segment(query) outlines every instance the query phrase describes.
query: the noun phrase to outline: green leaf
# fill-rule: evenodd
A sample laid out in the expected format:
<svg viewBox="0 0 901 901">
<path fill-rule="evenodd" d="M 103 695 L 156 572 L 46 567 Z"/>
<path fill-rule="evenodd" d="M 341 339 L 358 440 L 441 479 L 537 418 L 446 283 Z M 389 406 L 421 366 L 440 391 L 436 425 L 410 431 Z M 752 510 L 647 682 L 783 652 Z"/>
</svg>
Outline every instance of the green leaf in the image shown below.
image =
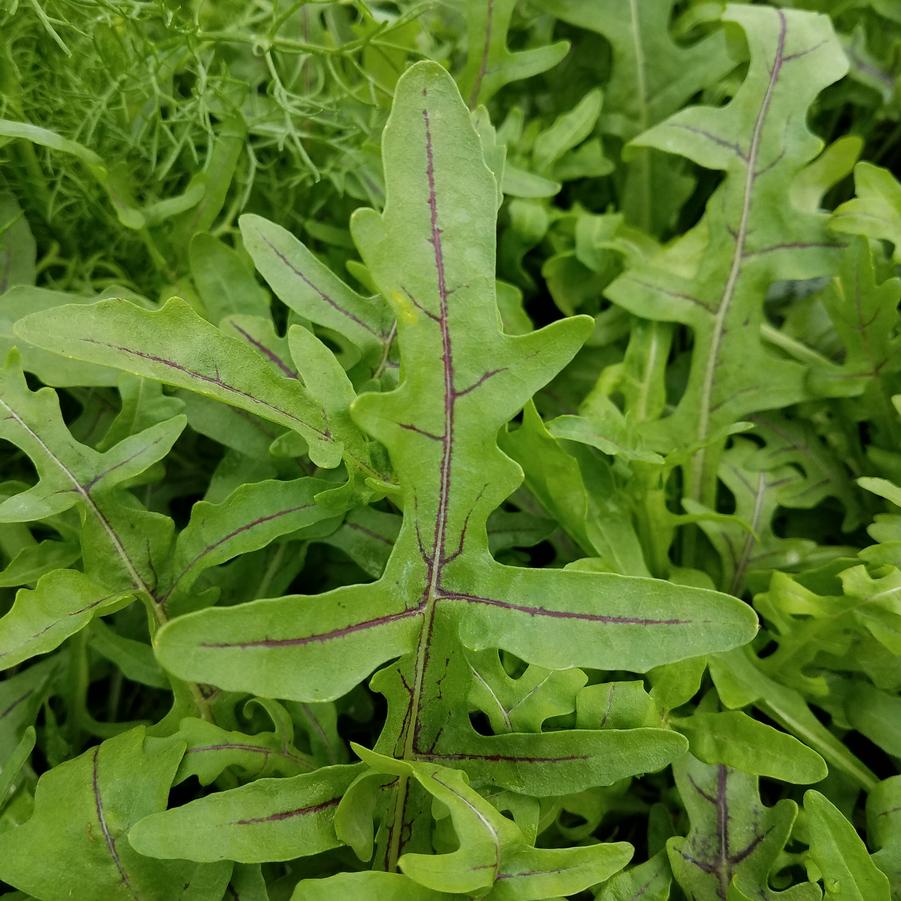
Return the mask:
<svg viewBox="0 0 901 901">
<path fill-rule="evenodd" d="M 781 407 L 805 397 L 803 366 L 775 356 L 756 338 L 763 320 L 762 297 L 766 287 L 776 279 L 802 279 L 832 274 L 841 246 L 826 232 L 826 214 L 793 211 L 784 201 L 794 176 L 817 154 L 822 144 L 806 127 L 807 110 L 819 92 L 844 74 L 847 66 L 827 18 L 803 12 L 751 6 L 729 6 L 723 20 L 736 23 L 745 34 L 751 52 L 750 70 L 735 96 L 724 108 L 688 107 L 634 140 L 633 146 L 653 147 L 684 156 L 703 166 L 725 172 L 725 179 L 712 197 L 700 225 L 645 264 L 631 267 L 606 290 L 609 297 L 638 316 L 687 324 L 694 333 L 694 348 L 686 387 L 673 414 L 649 429 L 649 435 L 662 446 L 700 444 L 686 472 L 688 497 L 709 505 L 714 495 L 719 442 L 708 448 L 716 432 L 750 413 Z"/>
<path fill-rule="evenodd" d="M 734 438 L 731 446 L 722 456 L 718 472 L 720 479 L 734 496 L 735 515 L 728 520 L 713 517 L 700 520 L 700 526 L 719 555 L 721 568 L 721 587 L 732 595 L 741 596 L 748 581 L 758 574 L 793 566 L 815 547 L 815 542 L 797 538 L 783 538 L 776 534 L 773 522 L 781 508 L 807 507 L 818 498 L 808 496 L 809 483 L 797 468 L 789 465 L 763 469 L 753 466 L 757 445 L 748 440 Z M 686 498 L 684 504 L 689 513 L 704 513 L 706 508 Z"/>
<path fill-rule="evenodd" d="M 816 751 L 830 764 L 841 770 L 859 785 L 867 789 L 871 788 L 877 781 L 873 773 L 859 760 L 819 721 L 799 692 L 768 677 L 743 650 L 709 658 L 709 664 L 711 675 L 723 704 L 731 708 L 743 707 L 753 703 L 758 708 L 809 747 Z"/>
<path fill-rule="evenodd" d="M 820 872 L 827 894 L 863 901 L 888 901 L 890 894 L 889 881 L 873 862 L 864 845 L 853 826 L 822 793 L 810 789 L 804 796 L 804 808 L 810 844 L 809 853 Z"/>
<path fill-rule="evenodd" d="M 901 698 L 879 689 L 865 681 L 856 681 L 845 699 L 845 712 L 852 726 L 880 747 L 888 754 L 901 758 Z"/>
<path fill-rule="evenodd" d="M 393 760 L 355 746 L 362 759 L 376 770 L 399 775 L 408 775 L 448 809 L 460 847 L 451 853 L 434 855 L 408 853 L 401 856 L 399 865 L 404 874 L 420 884 L 437 891 L 446 890 L 458 893 L 471 893 L 491 888 L 489 897 L 503 901 L 550 898 L 559 895 L 569 895 L 608 878 L 623 867 L 632 855 L 634 849 L 626 842 L 557 849 L 531 848 L 517 827 L 470 787 L 462 772 L 433 764 Z"/>
<path fill-rule="evenodd" d="M 13 523 L 41 519 L 79 505 L 86 515 L 83 545 L 88 563 L 99 548 L 114 560 L 122 576 L 111 581 L 106 575 L 102 582 L 111 588 L 126 587 L 152 596 L 153 566 L 147 557 L 153 552 L 146 534 L 139 539 L 136 533 L 140 519 L 131 509 L 131 522 L 127 522 L 120 485 L 140 474 L 167 452 L 185 426 L 184 417 L 176 417 L 123 440 L 103 454 L 75 441 L 64 424 L 55 392 L 48 388 L 31 392 L 13 356 L 7 368 L 0 373 L 0 408 L 7 414 L 0 424 L 0 436 L 20 447 L 33 459 L 39 478 L 36 485 L 0 502 L 0 520 Z"/>
<path fill-rule="evenodd" d="M 4 852 L 0 860 L 0 878 L 19 889 L 48 901 L 69 898 L 73 884 L 87 897 L 131 900 L 137 897 L 167 901 L 177 898 L 220 899 L 230 876 L 230 866 L 203 867 L 183 860 L 164 862 L 147 858 L 134 850 L 126 835 L 135 822 L 165 806 L 168 791 L 185 746 L 180 741 L 145 738 L 143 726 L 117 736 L 44 774 L 37 785 L 34 813 L 26 823 L 4 833 Z"/>
<path fill-rule="evenodd" d="M 874 420 L 884 415 L 890 392 L 884 382 L 901 368 L 898 358 L 901 347 L 897 334 L 899 320 L 898 303 L 901 296 L 901 279 L 891 278 L 878 284 L 871 251 L 867 241 L 859 238 L 853 241 L 844 254 L 840 272 L 824 295 L 823 302 L 845 349 L 843 364 L 811 373 L 812 387 L 827 396 L 862 396 L 855 406 L 854 414 L 860 418 L 869 413 Z"/>
<path fill-rule="evenodd" d="M 265 776 L 292 776 L 311 771 L 315 765 L 310 757 L 300 752 L 276 733 L 258 733 L 251 735 L 236 731 L 228 731 L 212 723 L 196 718 L 184 718 L 179 725 L 178 736 L 188 744 L 175 780 L 177 784 L 195 775 L 202 785 L 211 784 L 228 767 L 238 767 L 247 781 Z"/>
<path fill-rule="evenodd" d="M 55 655 L 5 678 L 0 684 L 0 760 L 9 759 L 13 754 L 26 730 L 33 724 L 42 705 L 52 690 L 53 681 L 63 667 L 64 658 L 59 655 Z"/>
<path fill-rule="evenodd" d="M 593 132 L 602 109 L 603 95 L 599 89 L 594 89 L 586 94 L 573 109 L 559 115 L 553 123 L 536 137 L 532 150 L 533 161 L 539 173 L 551 173 L 555 165 L 568 153 L 588 138 Z M 607 173 L 600 172 L 595 174 L 602 175 Z"/>
<path fill-rule="evenodd" d="M 18 744 L 9 756 L 3 760 L 0 766 L 0 812 L 16 791 L 15 780 L 29 759 L 34 748 L 36 740 L 36 733 L 33 726 L 28 726 L 24 731 Z"/>
<path fill-rule="evenodd" d="M 765 807 L 760 801 L 756 778 L 733 770 L 724 765 L 708 766 L 689 755 L 673 767 L 677 785 L 692 826 L 686 838 L 671 838 L 665 845 L 675 879 L 688 896 L 702 898 L 727 898 L 735 878 L 759 890 L 768 884 L 768 878 L 789 835 L 797 813 L 797 804 L 785 798 L 772 807 Z"/>
<path fill-rule="evenodd" d="M 273 480 L 243 484 L 217 505 L 202 500 L 193 506 L 189 523 L 178 535 L 161 588 L 161 603 L 177 606 L 178 594 L 187 594 L 200 576 L 211 567 L 220 565 L 237 556 L 255 551 L 285 535 L 327 534 L 338 525 L 334 509 L 317 504 L 315 496 L 334 487 L 334 483 L 314 478 L 301 478 L 289 481 Z"/>
<path fill-rule="evenodd" d="M 540 732 L 546 719 L 575 711 L 577 694 L 587 680 L 587 676 L 577 668 L 555 672 L 531 665 L 515 678 L 508 674 L 495 649 L 478 652 L 467 651 L 466 655 L 472 677 L 470 684 L 469 701 L 488 716 L 494 734 L 514 732 Z"/>
<path fill-rule="evenodd" d="M 646 692 L 642 681 L 622 682 L 612 681 L 585 687 L 579 693 L 576 700 L 576 723 L 578 728 L 591 729 L 632 729 L 660 725 L 661 717 L 653 698 Z"/>
<path fill-rule="evenodd" d="M 121 635 L 101 621 L 94 621 L 91 628 L 89 641 L 92 649 L 116 665 L 125 677 L 135 682 L 155 688 L 168 689 L 170 683 L 156 661 L 150 644 Z"/>
<path fill-rule="evenodd" d="M 826 777 L 828 770 L 822 757 L 795 738 L 757 721 L 738 710 L 715 713 L 696 713 L 689 717 L 674 721 L 675 727 L 689 738 L 691 754 L 708 764 L 722 764 L 745 773 L 778 779 L 784 782 L 801 783 L 818 782 Z"/>
<path fill-rule="evenodd" d="M 348 786 L 359 771 L 359 766 L 335 766 L 292 777 L 259 779 L 244 786 L 197 799 L 183 806 L 158 813 L 150 812 L 131 827 L 129 842 L 143 856 L 168 860 L 194 860 L 202 862 L 233 860 L 243 864 L 292 859 L 325 851 L 340 844 L 332 824 L 336 807 Z"/>
<path fill-rule="evenodd" d="M 65 307 L 26 317 L 17 324 L 16 331 L 25 340 L 68 357 L 91 360 L 194 392 L 233 406 L 298 433 L 309 443 L 311 455 L 316 463 L 330 468 L 339 464 L 342 447 L 332 438 L 322 410 L 296 380 L 288 380 L 277 368 L 264 362 L 253 348 L 237 338 L 230 337 L 202 319 L 180 298 L 172 298 L 159 311 L 145 311 L 126 301 L 112 300 L 81 307 Z"/>
<path fill-rule="evenodd" d="M 468 676 L 460 642 L 474 650 L 501 647 L 546 670 L 585 666 L 643 670 L 665 662 L 741 644 L 756 631 L 752 611 L 725 595 L 614 575 L 507 567 L 495 562 L 488 551 L 487 517 L 519 484 L 522 472 L 495 444 L 498 431 L 574 354 L 591 324 L 583 319 L 558 322 L 537 332 L 515 337 L 500 333 L 494 295 L 495 180 L 483 161 L 480 141 L 454 83 L 440 67 L 423 62 L 402 77 L 384 139 L 387 197 L 385 212 L 357 211 L 351 229 L 373 280 L 397 313 L 402 379 L 395 391 L 360 396 L 351 406 L 354 420 L 389 450 L 405 518 L 382 577 L 370 585 L 348 585 L 314 597 L 292 596 L 188 614 L 160 631 L 157 654 L 166 669 L 226 688 L 303 701 L 337 699 L 389 660 L 372 685 L 388 697 L 388 718 L 377 748 L 402 760 L 457 764 L 481 781 L 539 795 L 614 781 L 630 773 L 658 769 L 682 753 L 685 740 L 668 730 L 600 731 L 583 735 L 561 733 L 479 736 L 464 717 Z M 388 798 L 382 834 L 390 866 L 402 850 L 399 822 L 413 820 L 412 847 L 419 847 L 427 820 L 416 813 L 426 801 L 405 770 Z"/>
<path fill-rule="evenodd" d="M 246 247 L 259 271 L 278 297 L 290 308 L 300 315 L 339 334 L 356 345 L 365 357 L 378 362 L 386 359 L 393 337 L 393 318 L 387 304 L 378 296 L 370 298 L 363 297 L 336 276 L 287 230 L 258 216 L 247 214 L 240 218 L 241 233 Z"/>
<path fill-rule="evenodd" d="M 78 360 L 71 360 L 27 343 L 13 333 L 16 323 L 29 314 L 77 303 L 91 305 L 97 298 L 89 297 L 80 297 L 70 293 L 20 285 L 9 290 L 0 301 L 0 352 L 5 360 L 12 347 L 18 347 L 24 369 L 37 375 L 44 384 L 56 387 L 81 386 L 116 386 L 120 374 L 108 367 Z"/>
<path fill-rule="evenodd" d="M 561 42 L 513 52 L 507 49 L 508 30 L 517 0 L 491 0 L 487 3 L 470 5 L 466 9 L 468 40 L 468 51 L 465 65 L 459 77 L 460 91 L 472 109 L 481 103 L 485 103 L 506 84 L 542 73 L 556 65 L 566 54 L 569 48 L 568 42 Z"/>
<path fill-rule="evenodd" d="M 894 246 L 894 262 L 901 262 L 901 185 L 889 171 L 867 162 L 860 162 L 854 170 L 856 197 L 840 205 L 835 211 L 829 225 L 836 232 L 860 235 L 890 241 Z"/>
<path fill-rule="evenodd" d="M 448 901 L 456 896 L 443 892 L 434 891 L 416 883 L 402 874 L 376 871 L 362 871 L 341 873 L 322 879 L 306 879 L 299 882 L 291 897 L 291 901 L 330 901 L 337 897 L 364 897 L 369 901 Z"/>
<path fill-rule="evenodd" d="M 627 869 L 613 876 L 601 889 L 595 897 L 600 901 L 633 901 L 637 898 L 647 901 L 666 901 L 670 896 L 670 888 L 672 881 L 672 876 L 665 852 L 661 851 L 642 864 Z"/>
<path fill-rule="evenodd" d="M 533 404 L 529 402 L 524 411 L 522 427 L 501 435 L 500 445 L 524 470 L 526 485 L 545 508 L 586 554 L 600 556 L 613 572 L 631 575 L 647 575 L 647 568 L 637 536 L 628 519 L 621 498 L 616 495 L 609 470 L 595 460 L 586 460 L 584 455 L 577 457 L 572 445 L 565 447 L 544 425 Z M 575 432 L 579 439 L 593 440 L 594 431 L 579 425 L 574 430 L 563 427 L 564 436 L 568 438 Z"/>
<path fill-rule="evenodd" d="M 95 617 L 111 613 L 133 600 L 133 594 L 110 591 L 77 571 L 58 569 L 42 577 L 33 590 L 25 589 L 20 590 L 10 611 L 0 619 L 0 669 L 7 669 L 34 656 L 52 651 L 70 636 L 81 630 Z"/>
</svg>

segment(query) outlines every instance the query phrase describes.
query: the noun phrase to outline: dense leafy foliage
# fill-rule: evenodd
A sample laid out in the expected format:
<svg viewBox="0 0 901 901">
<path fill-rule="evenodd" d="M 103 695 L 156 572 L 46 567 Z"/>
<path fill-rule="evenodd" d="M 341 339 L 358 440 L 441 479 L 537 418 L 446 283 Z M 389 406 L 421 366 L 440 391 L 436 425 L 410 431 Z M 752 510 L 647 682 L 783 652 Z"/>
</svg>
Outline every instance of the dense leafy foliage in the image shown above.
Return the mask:
<svg viewBox="0 0 901 901">
<path fill-rule="evenodd" d="M 0 77 L 0 448 L 0 891 L 40 899 L 543 899 L 901 899 L 901 186 L 889 168 L 899 151 L 901 16 L 890 0 L 736 4 L 642 0 L 491 0 L 487 3 L 45 3 L 4 7 Z"/>
</svg>

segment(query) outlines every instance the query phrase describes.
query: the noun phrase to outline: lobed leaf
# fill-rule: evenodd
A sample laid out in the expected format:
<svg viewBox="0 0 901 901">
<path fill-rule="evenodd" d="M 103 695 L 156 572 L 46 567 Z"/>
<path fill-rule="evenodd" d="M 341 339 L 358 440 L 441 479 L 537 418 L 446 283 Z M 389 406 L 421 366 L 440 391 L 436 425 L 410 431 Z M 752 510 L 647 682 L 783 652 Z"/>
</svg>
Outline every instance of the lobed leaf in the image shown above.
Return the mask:
<svg viewBox="0 0 901 901">
<path fill-rule="evenodd" d="M 201 798 L 180 807 L 144 816 L 131 826 L 128 841 L 141 855 L 164 860 L 194 860 L 204 863 L 228 860 L 250 863 L 292 859 L 325 851 L 340 844 L 332 824 L 335 810 L 345 790 L 359 771 L 359 766 L 334 766 L 292 777 L 259 779 L 247 785 Z"/>
<path fill-rule="evenodd" d="M 168 791 L 185 746 L 179 740 L 146 739 L 143 726 L 109 740 L 50 770 L 38 782 L 33 815 L 23 824 L 4 835 L 4 852 L 0 859 L 0 878 L 25 892 L 50 901 L 69 898 L 73 884 L 88 897 L 131 900 L 137 897 L 162 901 L 185 898 L 213 901 L 221 898 L 230 874 L 229 865 L 199 865 L 181 859 L 171 862 L 156 861 L 136 852 L 126 836 L 135 822 L 165 807 Z"/>
<path fill-rule="evenodd" d="M 688 107 L 635 139 L 634 146 L 653 147 L 684 156 L 705 167 L 725 171 L 725 179 L 708 204 L 708 211 L 700 225 L 649 262 L 631 267 L 607 289 L 608 296 L 631 312 L 649 319 L 682 322 L 694 330 L 694 350 L 686 387 L 673 414 L 648 429 L 654 441 L 700 445 L 687 471 L 688 497 L 708 504 L 714 493 L 717 456 L 714 433 L 750 413 L 781 407 L 804 398 L 804 367 L 772 354 L 756 337 L 763 319 L 762 290 L 775 279 L 804 279 L 832 273 L 842 246 L 827 233 L 825 214 L 794 211 L 784 201 L 794 176 L 816 155 L 822 143 L 809 132 L 804 117 L 817 94 L 845 73 L 847 66 L 827 18 L 796 11 L 750 6 L 730 6 L 723 18 L 743 29 L 751 52 L 750 67 L 740 90 L 723 108 Z"/>
</svg>

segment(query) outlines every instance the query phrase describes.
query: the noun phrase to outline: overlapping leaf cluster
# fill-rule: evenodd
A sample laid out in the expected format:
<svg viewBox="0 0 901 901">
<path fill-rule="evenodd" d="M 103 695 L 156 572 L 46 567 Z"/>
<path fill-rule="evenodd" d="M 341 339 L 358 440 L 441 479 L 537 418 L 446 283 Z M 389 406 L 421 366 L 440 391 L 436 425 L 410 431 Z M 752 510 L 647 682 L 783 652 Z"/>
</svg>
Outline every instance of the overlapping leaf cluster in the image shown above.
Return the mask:
<svg viewBox="0 0 901 901">
<path fill-rule="evenodd" d="M 219 28 L 226 6 L 118 19 L 113 5 L 27 19 L 13 8 L 9 62 L 21 88 L 23 34 L 68 49 L 66 28 L 95 16 L 98 60 L 126 41 L 165 82 L 119 75 L 142 111 L 98 108 L 93 127 L 75 132 L 61 107 L 43 117 L 35 90 L 10 94 L 0 200 L 0 425 L 5 467 L 0 496 L 0 878 L 15 898 L 440 898 L 901 898 L 901 331 L 899 327 L 901 187 L 885 166 L 897 144 L 898 17 L 891 3 L 734 5 L 499 0 L 450 8 L 312 3 L 281 12 L 263 3 Z M 108 251 L 70 243 L 74 216 L 58 217 L 51 202 L 76 171 L 45 172 L 52 159 L 71 160 L 92 178 Z M 254 169 L 280 115 L 292 188 L 282 193 Z M 134 136 L 150 134 L 186 149 L 149 166 Z M 129 147 L 133 181 L 106 161 Z M 199 121 L 212 123 L 206 155 L 197 154 Z M 200 80 L 192 101 L 180 96 L 186 72 Z"/>
</svg>

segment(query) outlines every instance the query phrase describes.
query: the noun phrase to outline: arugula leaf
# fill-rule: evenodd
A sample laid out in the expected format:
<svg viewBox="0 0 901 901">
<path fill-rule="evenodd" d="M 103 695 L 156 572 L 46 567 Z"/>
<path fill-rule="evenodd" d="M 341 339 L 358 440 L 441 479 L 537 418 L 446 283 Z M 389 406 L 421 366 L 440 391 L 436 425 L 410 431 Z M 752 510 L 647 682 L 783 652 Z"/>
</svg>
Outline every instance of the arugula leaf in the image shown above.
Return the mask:
<svg viewBox="0 0 901 901">
<path fill-rule="evenodd" d="M 132 824 L 127 840 L 142 855 L 167 860 L 194 860 L 204 863 L 230 860 L 246 863 L 293 859 L 298 856 L 319 853 L 339 844 L 332 825 L 334 810 L 358 770 L 358 766 L 323 767 L 313 773 L 277 779 L 258 779 L 245 786 L 207 796 L 175 809 L 149 813 Z"/>
<path fill-rule="evenodd" d="M 570 48 L 566 41 L 511 53 L 507 46 L 507 34 L 517 0 L 489 0 L 484 5 L 476 4 L 467 6 L 468 51 L 465 65 L 459 77 L 461 93 L 471 108 L 485 102 L 505 85 L 515 80 L 527 78 L 545 71 L 556 65 Z"/>
<path fill-rule="evenodd" d="M 686 156 L 704 167 L 725 171 L 725 181 L 710 200 L 703 222 L 648 263 L 630 268 L 607 288 L 607 296 L 631 312 L 654 320 L 675 321 L 691 326 L 694 336 L 692 363 L 685 389 L 673 414 L 647 430 L 657 444 L 700 445 L 686 469 L 686 496 L 709 506 L 714 495 L 719 454 L 716 432 L 750 413 L 781 407 L 804 398 L 804 369 L 795 362 L 778 358 L 755 339 L 763 319 L 760 291 L 776 279 L 804 279 L 832 273 L 841 247 L 826 231 L 826 214 L 790 211 L 782 201 L 795 174 L 816 155 L 822 144 L 807 130 L 806 111 L 818 93 L 847 71 L 828 19 L 780 9 L 732 5 L 723 18 L 743 29 L 752 55 L 748 73 L 735 98 L 724 108 L 689 107 L 633 140 L 634 146 L 653 147 Z"/>
<path fill-rule="evenodd" d="M 517 468 L 493 446 L 498 428 L 573 354 L 585 330 L 577 319 L 517 338 L 500 334 L 493 302 L 494 179 L 481 162 L 481 147 L 454 86 L 440 69 L 426 64 L 412 68 L 399 84 L 394 111 L 385 136 L 388 202 L 384 215 L 364 211 L 353 218 L 354 233 L 377 285 L 397 310 L 403 380 L 394 392 L 364 395 L 353 403 L 354 418 L 387 447 L 403 494 L 404 521 L 383 576 L 372 585 L 343 587 L 318 597 L 265 600 L 229 609 L 212 609 L 178 619 L 159 635 L 158 654 L 165 667 L 225 687 L 305 701 L 338 698 L 384 663 L 400 656 L 399 663 L 381 671 L 372 685 L 389 698 L 389 718 L 378 746 L 403 759 L 456 762 L 474 775 L 518 790 L 551 791 L 548 766 L 559 770 L 555 790 L 659 767 L 684 747 L 677 735 L 658 730 L 586 735 L 581 753 L 576 734 L 479 736 L 461 715 L 468 680 L 459 642 L 475 650 L 499 646 L 550 670 L 580 665 L 642 669 L 710 649 L 738 644 L 754 632 L 750 611 L 721 595 L 610 575 L 518 569 L 495 564 L 487 549 L 486 518 L 519 482 Z M 417 806 L 407 775 L 399 777 L 391 818 L 408 820 Z M 469 191 L 453 196 L 442 193 L 461 167 L 469 173 Z M 401 850 L 400 827 L 386 828 L 388 860 L 396 860 Z M 468 461 L 479 460 L 478 475 Z"/>
<path fill-rule="evenodd" d="M 901 262 L 901 186 L 889 171 L 862 161 L 855 168 L 854 173 L 857 196 L 841 205 L 835 210 L 830 224 L 832 229 L 839 232 L 866 236 L 891 241 L 894 247 L 894 262 Z"/>
<path fill-rule="evenodd" d="M 768 878 L 789 835 L 797 813 L 797 804 L 784 798 L 773 807 L 764 807 L 759 798 L 756 778 L 731 769 L 724 765 L 708 766 L 687 754 L 685 759 L 674 765 L 676 780 L 691 823 L 687 837 L 670 838 L 666 846 L 674 877 L 686 893 L 697 897 L 726 898 L 734 885 L 746 884 L 770 897 L 766 889 Z"/>
<path fill-rule="evenodd" d="M 0 878 L 33 895 L 51 900 L 69 897 L 72 884 L 93 897 L 167 899 L 187 897 L 211 900 L 221 898 L 230 874 L 229 864 L 199 865 L 182 860 L 170 863 L 149 859 L 134 850 L 126 835 L 136 821 L 165 806 L 167 793 L 185 746 L 179 740 L 147 738 L 142 727 L 113 738 L 48 772 L 38 783 L 34 814 L 27 822 L 4 835 L 4 853 L 0 859 Z"/>
<path fill-rule="evenodd" d="M 810 789 L 803 797 L 807 828 L 810 836 L 810 855 L 819 870 L 827 892 L 860 899 L 890 899 L 889 879 L 872 861 L 863 843 L 852 826 L 834 805 L 823 794 Z"/>
</svg>

